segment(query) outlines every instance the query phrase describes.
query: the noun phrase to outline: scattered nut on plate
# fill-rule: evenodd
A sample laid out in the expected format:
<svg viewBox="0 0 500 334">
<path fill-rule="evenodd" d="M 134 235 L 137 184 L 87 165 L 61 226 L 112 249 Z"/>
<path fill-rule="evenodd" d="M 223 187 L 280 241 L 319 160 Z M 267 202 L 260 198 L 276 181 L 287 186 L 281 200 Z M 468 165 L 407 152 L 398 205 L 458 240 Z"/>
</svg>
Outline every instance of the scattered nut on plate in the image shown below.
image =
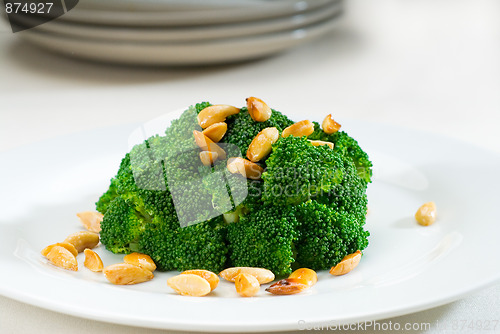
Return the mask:
<svg viewBox="0 0 500 334">
<path fill-rule="evenodd" d="M 317 273 L 313 270 L 308 268 L 301 268 L 296 270 L 291 274 L 290 274 L 289 278 L 294 278 L 301 279 L 305 280 L 309 287 L 310 287 L 316 284 L 318 279 L 317 277 Z"/>
<path fill-rule="evenodd" d="M 92 250 L 88 248 L 84 250 L 85 259 L 84 262 L 84 266 L 90 270 L 94 272 L 101 272 L 103 269 L 103 263 L 100 257 L 97 253 Z"/>
<path fill-rule="evenodd" d="M 249 274 L 241 273 L 236 276 L 235 281 L 235 287 L 238 294 L 243 297 L 250 297 L 254 296 L 259 292 L 260 288 L 260 284 L 256 277 Z"/>
<path fill-rule="evenodd" d="M 415 214 L 415 218 L 418 223 L 419 224 L 423 226 L 428 226 L 433 224 L 436 220 L 436 215 L 437 211 L 436 206 L 434 202 L 427 202 L 420 207 Z"/>
<path fill-rule="evenodd" d="M 99 236 L 97 233 L 86 231 L 82 231 L 71 234 L 63 241 L 68 243 L 73 244 L 76 249 L 79 253 L 83 252 L 87 248 L 91 249 L 94 248 L 98 245 L 99 241 Z"/>
<path fill-rule="evenodd" d="M 135 252 L 129 254 L 124 257 L 124 262 L 127 263 L 135 265 L 146 269 L 152 272 L 156 270 L 157 266 L 156 265 L 150 256 L 145 254 Z"/>
<path fill-rule="evenodd" d="M 209 282 L 205 279 L 199 275 L 193 274 L 182 274 L 169 278 L 167 281 L 168 286 L 175 290 L 178 294 L 186 296 L 201 297 L 209 294 L 212 290 Z"/>
<path fill-rule="evenodd" d="M 127 285 L 136 284 L 148 281 L 154 278 L 154 276 L 152 272 L 146 269 L 132 264 L 126 263 L 119 263 L 108 266 L 103 269 L 103 272 L 105 276 L 111 283 L 119 285 Z"/>
<path fill-rule="evenodd" d="M 81 212 L 76 214 L 86 229 L 92 232 L 98 233 L 102 230 L 100 226 L 103 219 L 103 214 L 99 212 L 87 211 L 83 212 Z"/>
<path fill-rule="evenodd" d="M 309 284 L 305 279 L 297 278 L 287 278 L 279 281 L 273 284 L 266 289 L 266 291 L 276 295 L 287 295 L 296 294 L 301 292 L 309 288 Z"/>
<path fill-rule="evenodd" d="M 195 269 L 193 270 L 187 270 L 182 272 L 181 275 L 190 274 L 198 275 L 208 281 L 210 285 L 211 291 L 215 289 L 218 286 L 219 282 L 219 277 L 214 273 L 207 270 Z"/>
<path fill-rule="evenodd" d="M 78 270 L 78 265 L 76 257 L 65 247 L 61 246 L 54 245 L 47 253 L 45 256 L 50 262 L 56 266 L 69 270 L 76 271 Z"/>
<path fill-rule="evenodd" d="M 234 282 L 237 276 L 241 273 L 248 274 L 254 276 L 258 280 L 260 284 L 265 284 L 270 282 L 274 280 L 275 276 L 272 271 L 264 268 L 252 267 L 232 267 L 224 270 L 219 273 L 220 276 L 226 280 Z"/>
<path fill-rule="evenodd" d="M 335 266 L 331 268 L 329 272 L 333 275 L 336 276 L 344 275 L 348 273 L 354 269 L 359 263 L 362 255 L 362 252 L 358 250 L 354 253 L 346 256 Z"/>
</svg>

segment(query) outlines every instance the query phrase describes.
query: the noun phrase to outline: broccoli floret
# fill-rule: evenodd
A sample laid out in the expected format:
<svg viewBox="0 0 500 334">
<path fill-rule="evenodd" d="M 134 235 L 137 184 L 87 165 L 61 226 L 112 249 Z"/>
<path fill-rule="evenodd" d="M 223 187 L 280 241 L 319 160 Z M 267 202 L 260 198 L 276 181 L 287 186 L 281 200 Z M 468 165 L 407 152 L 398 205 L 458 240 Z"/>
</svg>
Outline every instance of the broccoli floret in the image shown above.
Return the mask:
<svg viewBox="0 0 500 334">
<path fill-rule="evenodd" d="M 294 242 L 298 239 L 297 222 L 293 210 L 276 206 L 261 206 L 260 210 L 253 211 L 242 217 L 239 222 L 228 225 L 228 233 L 227 237 L 229 244 L 230 256 L 230 261 L 233 266 L 244 266 L 261 267 L 266 268 L 272 271 L 278 276 L 283 276 L 291 273 L 291 266 L 295 259 Z"/>
<path fill-rule="evenodd" d="M 100 240 L 108 249 L 114 253 L 130 253 L 139 249 L 138 242 L 142 234 L 147 223 L 146 219 L 139 214 L 127 201 L 120 197 L 116 197 L 110 204 L 101 223 L 101 235 Z"/>
<path fill-rule="evenodd" d="M 271 117 L 266 122 L 255 122 L 251 117 L 246 107 L 240 109 L 240 113 L 230 116 L 226 121 L 228 128 L 223 140 L 226 143 L 232 144 L 240 148 L 242 157 L 245 157 L 249 146 L 253 139 L 259 132 L 268 127 L 276 127 L 280 132 L 285 128 L 295 123 L 278 111 L 272 109 Z"/>
<path fill-rule="evenodd" d="M 346 157 L 348 157 L 354 162 L 358 175 L 367 183 L 371 183 L 372 171 L 373 166 L 366 152 L 362 150 L 357 141 L 351 137 L 344 131 L 339 131 L 332 134 L 327 134 L 323 132 L 318 122 L 313 122 L 315 130 L 308 138 L 312 140 L 320 140 L 334 143 L 334 151 Z"/>
<path fill-rule="evenodd" d="M 297 206 L 297 217 L 299 221 L 300 239 L 296 242 L 297 258 L 297 266 L 304 266 L 316 270 L 324 270 L 329 269 L 341 261 L 343 257 L 356 251 L 365 249 L 368 244 L 367 238 L 370 234 L 363 229 L 364 221 L 359 221 L 351 214 L 341 210 L 337 210 L 330 206 L 312 200 Z"/>
<path fill-rule="evenodd" d="M 118 196 L 117 189 L 117 182 L 115 178 L 111 179 L 110 185 L 108 189 L 99 199 L 96 203 L 96 210 L 101 213 L 105 214 L 111 202 Z"/>
<path fill-rule="evenodd" d="M 189 109 L 167 129 L 165 136 L 153 136 L 141 144 L 134 146 L 122 161 L 118 172 L 112 183 L 115 191 L 108 190 L 98 203 L 98 207 L 105 208 L 107 199 L 114 196 L 117 203 L 126 203 L 126 210 L 112 210 L 113 205 L 105 212 L 104 227 L 101 233 L 103 244 L 113 252 L 123 252 L 139 250 L 151 256 L 163 270 L 179 270 L 195 265 L 200 268 L 220 269 L 226 260 L 227 247 L 224 241 L 224 229 L 222 215 L 241 202 L 231 199 L 228 206 L 219 207 L 215 201 L 223 199 L 227 191 L 224 182 L 217 182 L 216 172 L 213 168 L 202 165 L 199 156 L 199 149 L 194 142 L 193 131 L 197 127 L 196 114 L 209 103 L 205 103 Z M 142 224 L 139 231 L 123 226 L 127 233 L 121 229 L 120 220 L 129 221 L 130 212 L 141 219 Z M 116 237 L 124 232 L 124 241 Z M 241 190 L 234 181 L 236 193 Z M 126 242 L 131 242 L 135 248 L 128 247 Z M 224 160 L 220 162 L 226 172 Z M 215 221 L 209 224 L 206 220 Z"/>
<path fill-rule="evenodd" d="M 178 228 L 174 230 L 167 227 L 168 224 L 148 224 L 143 236 L 140 241 L 140 250 L 144 253 L 150 255 L 157 265 L 159 270 L 174 270 L 203 269 L 218 272 L 223 269 L 227 258 L 227 246 L 225 240 L 225 230 L 222 226 L 222 219 L 219 217 L 212 220 L 182 228 Z"/>
<path fill-rule="evenodd" d="M 289 137 L 279 139 L 273 146 L 273 150 L 271 156 L 266 160 L 267 168 L 262 177 L 264 181 L 264 187 L 263 200 L 267 203 L 277 203 L 285 205 L 295 204 L 299 204 L 313 198 L 333 191 L 342 181 L 344 172 L 342 158 L 327 146 L 313 146 L 305 137 L 299 138 L 300 137 L 287 136 Z"/>
<path fill-rule="evenodd" d="M 135 146 L 123 159 L 117 174 L 111 181 L 111 185 L 95 205 L 104 215 L 100 240 L 111 252 L 122 253 L 137 251 L 150 255 L 160 270 L 206 269 L 217 272 L 228 266 L 255 266 L 268 268 L 278 276 L 288 275 L 294 267 L 301 266 L 316 269 L 328 269 L 349 253 L 364 249 L 367 245 L 368 232 L 363 230 L 367 205 L 366 188 L 371 176 L 371 163 L 356 141 L 343 132 L 331 135 L 324 134 L 317 123 L 315 132 L 308 138 L 335 142 L 335 150 L 325 146 L 314 147 L 306 138 L 286 137 L 277 141 L 267 159 L 259 162 L 265 170 L 261 180 L 249 180 L 238 174 L 231 174 L 227 169 L 227 159 L 218 161 L 212 166 L 204 166 L 200 161 L 198 148 L 193 137 L 193 130 L 201 131 L 197 121 L 197 114 L 211 103 L 203 102 L 187 109 L 166 131 L 164 136 L 156 135 Z M 244 107 L 239 114 L 227 117 L 228 129 L 220 144 L 225 150 L 228 158 L 245 154 L 250 143 L 258 132 L 267 127 L 277 127 L 279 131 L 294 123 L 275 109 L 267 122 L 254 122 Z M 366 174 L 360 173 L 360 168 L 367 168 Z"/>
</svg>

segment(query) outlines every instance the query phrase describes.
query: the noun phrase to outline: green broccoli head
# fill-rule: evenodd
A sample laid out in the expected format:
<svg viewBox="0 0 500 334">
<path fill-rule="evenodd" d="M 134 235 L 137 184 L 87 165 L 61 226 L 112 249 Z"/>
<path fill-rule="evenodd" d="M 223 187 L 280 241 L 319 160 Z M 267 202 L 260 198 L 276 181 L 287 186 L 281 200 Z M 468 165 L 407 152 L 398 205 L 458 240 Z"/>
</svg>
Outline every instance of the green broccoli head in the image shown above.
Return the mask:
<svg viewBox="0 0 500 334">
<path fill-rule="evenodd" d="M 271 117 L 266 122 L 255 122 L 251 117 L 246 107 L 240 109 L 240 113 L 230 116 L 226 121 L 228 128 L 223 140 L 226 143 L 234 145 L 240 148 L 242 157 L 245 157 L 249 146 L 253 139 L 259 132 L 268 127 L 276 127 L 280 132 L 285 128 L 295 123 L 278 111 L 272 109 Z"/>
<path fill-rule="evenodd" d="M 313 122 L 315 130 L 308 138 L 312 140 L 320 140 L 334 143 L 334 151 L 342 156 L 347 157 L 354 162 L 358 175 L 367 183 L 371 182 L 373 164 L 369 159 L 368 154 L 362 150 L 357 141 L 351 137 L 344 131 L 339 131 L 332 134 L 327 134 L 323 132 L 318 122 Z"/>
<path fill-rule="evenodd" d="M 335 146 L 333 150 L 326 146 L 315 147 L 305 138 L 288 137 L 278 139 L 267 159 L 259 162 L 266 169 L 261 180 L 248 180 L 238 174 L 230 174 L 226 167 L 227 159 L 218 161 L 212 166 L 202 166 L 192 130 L 201 130 L 197 122 L 197 114 L 211 103 L 203 102 L 187 109 L 166 131 L 164 136 L 156 135 L 135 146 L 124 158 L 107 192 L 103 194 L 96 204 L 97 209 L 105 215 L 102 224 L 101 241 L 110 251 L 123 253 L 137 251 L 150 255 L 160 270 L 206 269 L 218 272 L 227 266 L 256 266 L 268 268 L 279 276 L 288 275 L 296 265 L 316 269 L 328 269 L 349 253 L 366 248 L 368 232 L 363 231 L 367 205 L 366 188 L 371 176 L 371 163 L 356 141 L 342 132 L 331 135 L 324 134 L 316 123 L 316 131 L 308 138 L 334 142 Z M 251 141 L 265 127 L 277 127 L 280 131 L 294 123 L 275 109 L 268 121 L 259 123 L 252 120 L 245 107 L 240 113 L 227 118 L 228 129 L 220 144 L 225 150 L 228 158 L 245 155 Z M 365 167 L 365 175 L 359 172 Z"/>
<path fill-rule="evenodd" d="M 120 197 L 116 197 L 110 204 L 101 223 L 101 233 L 100 235 L 101 241 L 106 247 L 106 248 L 114 253 L 130 253 L 139 249 L 138 244 L 147 223 L 146 219 L 139 214 L 126 200 Z"/>
<path fill-rule="evenodd" d="M 274 144 L 272 153 L 266 162 L 268 167 L 262 176 L 264 183 L 264 192 L 262 198 L 265 203 L 278 203 L 284 205 L 296 205 L 318 196 L 331 192 L 342 182 L 344 172 L 342 158 L 327 146 L 314 146 L 304 137 L 301 138 L 297 137 L 289 136 L 285 138 L 281 138 Z"/>
<path fill-rule="evenodd" d="M 343 257 L 356 251 L 365 249 L 368 244 L 367 238 L 370 234 L 363 229 L 364 221 L 357 220 L 355 216 L 347 212 L 336 209 L 328 205 L 312 200 L 297 206 L 297 218 L 299 221 L 300 239 L 296 242 L 297 258 L 297 266 L 302 266 L 317 270 L 327 270 L 341 261 Z"/>
<path fill-rule="evenodd" d="M 242 266 L 261 267 L 269 269 L 279 276 L 287 275 L 291 273 L 291 266 L 295 259 L 294 242 L 298 239 L 297 222 L 294 211 L 289 208 L 284 209 L 280 206 L 263 206 L 258 210 L 252 211 L 240 218 L 239 222 L 230 224 L 227 229 L 227 238 L 229 245 L 229 259 L 232 266 Z"/>
</svg>

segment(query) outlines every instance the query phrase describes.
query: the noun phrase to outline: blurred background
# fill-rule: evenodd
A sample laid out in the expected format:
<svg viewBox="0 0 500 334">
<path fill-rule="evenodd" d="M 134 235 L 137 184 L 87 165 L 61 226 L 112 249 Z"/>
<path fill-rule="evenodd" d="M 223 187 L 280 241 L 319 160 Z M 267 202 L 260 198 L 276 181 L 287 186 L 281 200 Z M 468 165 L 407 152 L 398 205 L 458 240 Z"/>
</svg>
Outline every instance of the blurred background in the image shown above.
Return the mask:
<svg viewBox="0 0 500 334">
<path fill-rule="evenodd" d="M 251 95 L 259 96 L 279 110 L 325 108 L 341 119 L 345 117 L 392 123 L 460 137 L 466 131 L 468 140 L 500 152 L 500 145 L 493 137 L 497 127 L 496 122 L 500 109 L 500 27 L 500 2 L 493 0 L 439 0 L 403 1 L 389 0 L 369 1 L 353 0 L 342 3 L 343 15 L 335 19 L 329 32 L 276 55 L 236 64 L 192 67 L 127 66 L 78 60 L 80 53 L 67 47 L 64 56 L 35 47 L 20 35 L 25 32 L 13 34 L 5 20 L 0 23 L 0 91 L 2 103 L 0 129 L 0 151 L 32 141 L 65 133 L 114 124 L 148 120 L 170 110 L 181 108 L 201 100 L 240 105 L 244 98 Z M 87 1 L 82 0 L 74 12 Z M 14 128 L 16 140 L 12 140 Z"/>
<path fill-rule="evenodd" d="M 252 0 L 230 1 L 213 1 L 222 7 L 215 9 L 198 6 L 195 10 L 177 4 L 177 13 L 164 2 L 145 1 L 135 5 L 132 0 L 81 0 L 75 8 L 59 19 L 29 30 L 13 34 L 6 18 L 0 21 L 0 152 L 52 137 L 113 125 L 143 122 L 200 101 L 242 106 L 247 96 L 259 96 L 273 108 L 284 111 L 332 113 L 337 120 L 352 119 L 389 124 L 442 134 L 500 152 L 500 2 L 496 0 L 354 0 L 344 1 L 330 0 L 289 1 L 293 6 L 283 6 L 277 1 L 269 7 L 256 7 Z M 39 333 L 68 328 L 70 323 L 79 322 L 79 328 L 90 328 L 99 333 L 132 332 L 132 330 L 59 315 L 0 297 L 0 330 L 28 333 L 34 324 L 49 319 L 53 323 L 39 328 Z M 401 322 L 435 320 L 451 321 L 465 318 L 498 320 L 500 288 L 499 284 L 465 299 L 439 308 L 395 319 Z M 21 316 L 28 321 L 20 325 Z M 435 328 L 428 332 L 442 332 Z"/>
</svg>

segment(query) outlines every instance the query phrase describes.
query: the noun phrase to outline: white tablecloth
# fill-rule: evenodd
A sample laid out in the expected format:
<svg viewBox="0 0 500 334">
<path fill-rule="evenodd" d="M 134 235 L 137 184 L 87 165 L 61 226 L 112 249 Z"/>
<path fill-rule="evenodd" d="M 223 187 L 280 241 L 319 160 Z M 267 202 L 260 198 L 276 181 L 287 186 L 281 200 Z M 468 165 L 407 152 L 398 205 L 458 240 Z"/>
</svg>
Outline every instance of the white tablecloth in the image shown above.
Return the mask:
<svg viewBox="0 0 500 334">
<path fill-rule="evenodd" d="M 147 121 L 168 111 L 184 107 L 201 100 L 239 105 L 245 97 L 252 95 L 261 97 L 277 108 L 285 111 L 290 108 L 308 111 L 311 106 L 328 105 L 338 118 L 360 119 L 381 122 L 444 134 L 500 152 L 500 2 L 493 0 L 430 0 L 408 1 L 386 0 L 370 1 L 352 0 L 340 26 L 328 36 L 276 57 L 237 65 L 190 69 L 128 68 L 82 62 L 40 51 L 18 40 L 5 24 L 0 25 L 0 152 L 55 136 L 111 125 Z M 438 333 L 493 332 L 478 329 L 479 323 L 497 323 L 495 333 L 500 331 L 500 282 L 453 303 L 426 311 L 387 320 L 383 323 L 430 323 L 431 327 L 413 332 Z M 107 324 L 63 315 L 0 297 L 0 333 L 155 333 L 160 331 Z M 472 321 L 476 322 L 475 331 L 468 327 Z M 364 332 L 382 332 L 369 329 Z"/>
</svg>

